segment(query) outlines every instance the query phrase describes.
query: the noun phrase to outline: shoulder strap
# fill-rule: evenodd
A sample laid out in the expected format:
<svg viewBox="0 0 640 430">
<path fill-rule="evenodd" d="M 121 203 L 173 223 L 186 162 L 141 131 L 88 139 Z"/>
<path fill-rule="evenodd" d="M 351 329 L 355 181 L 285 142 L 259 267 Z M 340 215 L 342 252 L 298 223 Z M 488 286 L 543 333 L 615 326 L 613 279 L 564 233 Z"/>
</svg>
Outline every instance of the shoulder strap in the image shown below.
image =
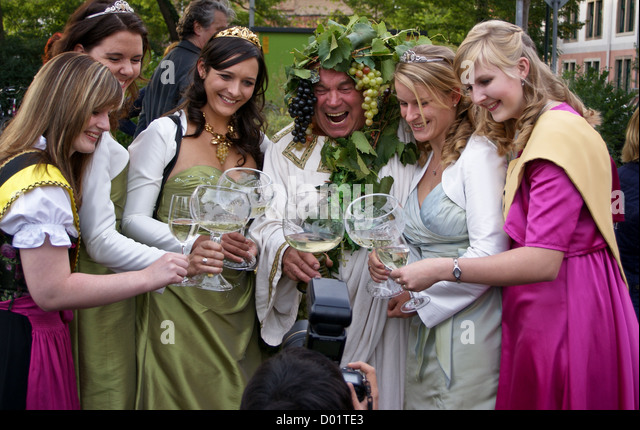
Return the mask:
<svg viewBox="0 0 640 430">
<path fill-rule="evenodd" d="M 29 166 L 36 164 L 40 161 L 40 157 L 36 151 L 28 151 L 19 154 L 5 162 L 5 164 L 0 167 L 0 187 L 11 177 L 21 170 Z"/>
<path fill-rule="evenodd" d="M 163 176 L 155 207 L 154 216 L 157 220 L 157 213 L 162 197 L 162 192 L 169 175 L 173 169 L 176 163 L 179 154 L 181 143 L 182 137 L 183 137 L 179 114 L 175 115 L 170 115 L 169 118 L 173 120 L 177 127 L 176 134 L 175 133 L 176 151 L 174 157 L 170 161 L 164 169 Z"/>
</svg>

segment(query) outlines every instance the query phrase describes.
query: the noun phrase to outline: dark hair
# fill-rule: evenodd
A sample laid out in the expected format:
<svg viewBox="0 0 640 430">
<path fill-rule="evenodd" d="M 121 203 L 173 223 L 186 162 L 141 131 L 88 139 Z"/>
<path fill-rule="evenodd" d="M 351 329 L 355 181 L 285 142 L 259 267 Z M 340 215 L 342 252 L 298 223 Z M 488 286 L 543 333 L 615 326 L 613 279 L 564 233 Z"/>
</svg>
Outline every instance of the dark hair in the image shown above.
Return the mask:
<svg viewBox="0 0 640 430">
<path fill-rule="evenodd" d="M 53 42 L 45 54 L 45 62 L 63 52 L 73 51 L 78 44 L 82 44 L 86 53 L 98 45 L 106 38 L 121 31 L 127 31 L 140 35 L 143 43 L 143 58 L 147 55 L 149 50 L 148 31 L 140 17 L 135 13 L 110 13 L 86 19 L 91 15 L 102 12 L 107 8 L 113 5 L 114 0 L 89 0 L 84 3 L 70 16 L 60 37 Z M 124 116 L 128 113 L 131 106 L 138 96 L 139 90 L 135 81 L 127 88 L 128 100 L 119 112 Z"/>
<path fill-rule="evenodd" d="M 236 16 L 235 11 L 232 9 L 227 0 L 194 0 L 188 4 L 177 25 L 177 32 L 180 39 L 184 39 L 194 35 L 194 26 L 196 22 L 207 28 L 214 22 L 215 12 L 220 10 L 226 17 L 229 22 L 233 21 Z"/>
<path fill-rule="evenodd" d="M 245 388 L 240 406 L 240 410 L 354 410 L 350 390 L 343 377 L 340 369 L 337 364 L 321 353 L 301 347 L 290 347 L 284 349 L 274 356 L 266 360 L 257 370 Z"/>
<path fill-rule="evenodd" d="M 251 58 L 257 58 L 259 68 L 254 91 L 251 97 L 236 113 L 233 120 L 235 131 L 234 136 L 226 135 L 242 156 L 239 165 L 245 164 L 247 154 L 252 156 L 261 169 L 263 157 L 260 147 L 265 120 L 263 113 L 265 101 L 265 93 L 268 82 L 267 70 L 262 50 L 248 40 L 238 37 L 212 37 L 203 48 L 199 58 L 207 69 L 223 70 Z M 203 81 L 196 66 L 193 72 L 193 79 L 185 94 L 185 102 L 175 110 L 185 109 L 188 120 L 197 126 L 191 137 L 197 137 L 203 132 L 205 123 L 201 109 L 207 102 L 207 97 Z"/>
</svg>

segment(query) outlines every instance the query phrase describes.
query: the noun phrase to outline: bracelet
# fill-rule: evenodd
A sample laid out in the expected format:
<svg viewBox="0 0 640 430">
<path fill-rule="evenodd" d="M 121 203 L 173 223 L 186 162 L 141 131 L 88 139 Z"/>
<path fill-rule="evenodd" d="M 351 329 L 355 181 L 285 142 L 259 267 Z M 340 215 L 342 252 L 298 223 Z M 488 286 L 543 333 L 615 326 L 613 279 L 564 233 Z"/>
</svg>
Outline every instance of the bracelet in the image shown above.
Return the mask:
<svg viewBox="0 0 640 430">
<path fill-rule="evenodd" d="M 454 264 L 453 275 L 458 283 L 462 282 L 460 280 L 460 279 L 462 272 L 458 264 L 458 259 L 456 258 L 454 258 L 453 263 Z"/>
</svg>

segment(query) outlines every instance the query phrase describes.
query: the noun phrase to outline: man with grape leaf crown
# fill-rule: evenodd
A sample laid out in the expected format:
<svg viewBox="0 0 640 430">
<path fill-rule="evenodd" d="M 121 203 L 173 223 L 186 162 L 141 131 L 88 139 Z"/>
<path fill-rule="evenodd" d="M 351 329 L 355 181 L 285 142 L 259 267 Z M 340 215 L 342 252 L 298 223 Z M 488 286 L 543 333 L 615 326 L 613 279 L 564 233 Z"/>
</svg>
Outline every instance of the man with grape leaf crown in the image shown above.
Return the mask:
<svg viewBox="0 0 640 430">
<path fill-rule="evenodd" d="M 359 360 L 367 362 L 376 368 L 380 397 L 380 409 L 402 409 L 407 324 L 405 319 L 387 319 L 386 310 L 388 300 L 372 298 L 365 287 L 371 279 L 367 269 L 368 250 L 356 246 L 346 234 L 340 245 L 327 255 L 326 261 L 320 261 L 311 253 L 300 252 L 288 245 L 284 238 L 281 215 L 288 195 L 328 184 L 340 190 L 343 211 L 350 201 L 364 194 L 389 193 L 404 201 L 410 184 L 396 183 L 386 172 L 393 163 L 415 164 L 416 152 L 410 131 L 401 120 L 398 104 L 389 87 L 398 58 L 413 45 L 430 42 L 411 29 L 391 34 L 384 25 L 354 15 L 346 26 L 331 21 L 319 26 L 303 51 L 294 51 L 294 65 L 287 68 L 287 99 L 294 122 L 274 136 L 272 145 L 266 151 L 263 170 L 271 176 L 280 191 L 273 209 L 252 224 L 250 232 L 261 250 L 256 279 L 256 302 L 262 337 L 268 345 L 277 346 L 296 321 L 303 295 L 298 286 L 322 275 L 320 270 L 329 268 L 332 276 L 347 284 L 353 319 L 347 330 L 347 338 L 340 365 Z"/>
</svg>

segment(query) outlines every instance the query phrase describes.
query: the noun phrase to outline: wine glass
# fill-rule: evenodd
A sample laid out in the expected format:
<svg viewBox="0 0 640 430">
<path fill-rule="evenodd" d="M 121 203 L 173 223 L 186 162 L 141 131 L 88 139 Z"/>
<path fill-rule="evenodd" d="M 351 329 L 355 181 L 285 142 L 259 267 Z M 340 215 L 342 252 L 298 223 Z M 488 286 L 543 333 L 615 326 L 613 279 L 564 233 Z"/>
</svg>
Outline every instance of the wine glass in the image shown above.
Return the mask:
<svg viewBox="0 0 640 430">
<path fill-rule="evenodd" d="M 402 267 L 407 264 L 410 252 L 410 248 L 402 234 L 388 243 L 375 248 L 378 257 L 388 270 L 394 270 Z M 421 308 L 430 302 L 430 298 L 416 296 L 413 292 L 409 291 L 412 298 L 401 306 L 401 311 L 405 313 L 411 313 Z"/>
<path fill-rule="evenodd" d="M 251 211 L 249 220 L 255 219 L 266 211 L 272 203 L 275 196 L 275 190 L 271 177 L 267 174 L 259 170 L 250 168 L 239 167 L 226 170 L 221 176 L 218 181 L 218 185 L 243 191 L 248 194 L 251 205 Z M 224 261 L 224 266 L 239 270 L 253 270 L 258 261 L 252 254 L 250 259 L 239 263 L 227 260 Z M 242 229 L 242 234 L 245 235 L 246 225 Z"/>
<path fill-rule="evenodd" d="M 404 212 L 398 200 L 392 195 L 380 193 L 375 193 L 361 196 L 350 203 L 345 212 L 344 217 L 345 227 L 350 238 L 361 247 L 369 249 L 379 248 L 389 244 L 394 240 L 402 236 L 405 224 Z M 371 280 L 367 286 L 367 290 L 373 297 L 384 298 L 394 297 L 402 293 L 401 287 L 390 278 L 386 282 L 378 283 Z"/>
<path fill-rule="evenodd" d="M 184 195 L 174 194 L 171 198 L 168 219 L 169 229 L 171 233 L 181 245 L 182 253 L 184 256 L 186 253 L 186 244 L 195 237 L 198 228 L 198 224 L 192 217 L 190 209 L 190 195 Z M 180 284 L 170 284 L 173 286 L 192 286 L 197 285 L 197 282 L 185 276 Z"/>
<path fill-rule="evenodd" d="M 200 226 L 210 233 L 212 241 L 219 243 L 223 234 L 241 230 L 249 218 L 251 210 L 251 205 L 248 196 L 245 192 L 215 185 L 198 185 L 191 197 L 191 213 Z M 200 286 L 201 288 L 216 291 L 227 291 L 234 288 L 221 274 L 205 276 Z"/>
<path fill-rule="evenodd" d="M 313 253 L 321 263 L 324 259 L 323 253 L 335 248 L 342 240 L 344 236 L 344 227 L 339 200 L 337 195 L 333 199 L 326 188 L 317 188 L 290 195 L 287 200 L 282 226 L 286 242 L 292 247 L 299 251 Z M 324 264 L 320 271 L 325 276 L 329 276 Z"/>
</svg>

